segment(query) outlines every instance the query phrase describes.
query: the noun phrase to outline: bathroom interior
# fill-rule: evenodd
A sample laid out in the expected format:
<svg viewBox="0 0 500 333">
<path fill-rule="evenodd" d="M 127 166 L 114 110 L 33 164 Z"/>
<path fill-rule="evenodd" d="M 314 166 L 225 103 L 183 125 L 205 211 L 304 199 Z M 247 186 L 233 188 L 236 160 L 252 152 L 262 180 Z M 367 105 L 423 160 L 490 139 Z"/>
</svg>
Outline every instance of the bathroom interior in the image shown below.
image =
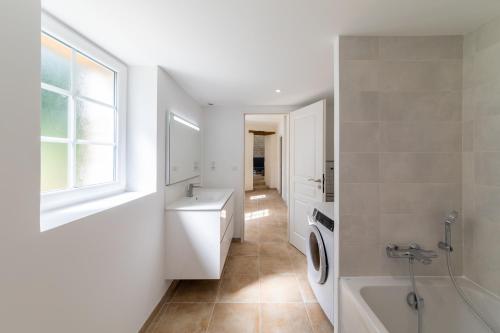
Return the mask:
<svg viewBox="0 0 500 333">
<path fill-rule="evenodd" d="M 33 332 L 180 333 L 185 332 L 500 333 L 500 2 L 493 0 L 394 1 L 390 0 L 228 1 L 3 0 L 0 4 L 1 67 L 0 193 L 0 332 Z"/>
</svg>

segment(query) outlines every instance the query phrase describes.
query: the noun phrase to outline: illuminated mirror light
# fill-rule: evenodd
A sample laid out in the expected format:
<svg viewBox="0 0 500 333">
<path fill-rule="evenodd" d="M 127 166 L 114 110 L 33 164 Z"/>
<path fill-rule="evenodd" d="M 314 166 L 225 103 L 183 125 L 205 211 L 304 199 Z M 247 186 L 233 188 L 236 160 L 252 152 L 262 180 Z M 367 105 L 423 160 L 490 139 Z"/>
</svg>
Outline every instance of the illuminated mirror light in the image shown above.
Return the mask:
<svg viewBox="0 0 500 333">
<path fill-rule="evenodd" d="M 200 128 L 193 124 L 188 122 L 185 120 L 174 115 L 173 118 L 176 121 L 180 123 L 196 130 L 196 131 L 200 131 Z"/>
</svg>

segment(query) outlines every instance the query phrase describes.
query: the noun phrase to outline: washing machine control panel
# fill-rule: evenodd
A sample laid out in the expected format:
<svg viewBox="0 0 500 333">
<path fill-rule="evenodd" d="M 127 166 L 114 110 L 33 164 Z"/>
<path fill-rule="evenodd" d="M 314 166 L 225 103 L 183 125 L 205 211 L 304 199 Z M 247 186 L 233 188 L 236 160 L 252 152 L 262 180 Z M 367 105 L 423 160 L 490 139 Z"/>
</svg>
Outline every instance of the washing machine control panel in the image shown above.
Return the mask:
<svg viewBox="0 0 500 333">
<path fill-rule="evenodd" d="M 334 221 L 322 213 L 322 212 L 315 208 L 312 215 L 314 220 L 317 222 L 321 223 L 322 225 L 328 229 L 333 232 L 334 230 Z"/>
</svg>

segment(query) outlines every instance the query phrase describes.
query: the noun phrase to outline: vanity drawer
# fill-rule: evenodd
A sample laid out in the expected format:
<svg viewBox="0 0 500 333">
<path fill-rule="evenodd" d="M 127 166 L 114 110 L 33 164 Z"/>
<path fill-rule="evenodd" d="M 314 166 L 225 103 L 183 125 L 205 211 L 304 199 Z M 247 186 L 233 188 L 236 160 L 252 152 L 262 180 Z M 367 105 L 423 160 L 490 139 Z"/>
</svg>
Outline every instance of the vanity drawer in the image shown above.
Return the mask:
<svg viewBox="0 0 500 333">
<path fill-rule="evenodd" d="M 220 238 L 222 239 L 223 236 L 228 226 L 229 222 L 232 218 L 234 213 L 234 195 L 231 195 L 222 209 L 220 213 L 221 220 L 220 223 Z"/>
<path fill-rule="evenodd" d="M 220 272 L 222 275 L 222 272 L 228 252 L 232 241 L 234 230 L 234 219 L 231 219 L 220 245 Z"/>
</svg>

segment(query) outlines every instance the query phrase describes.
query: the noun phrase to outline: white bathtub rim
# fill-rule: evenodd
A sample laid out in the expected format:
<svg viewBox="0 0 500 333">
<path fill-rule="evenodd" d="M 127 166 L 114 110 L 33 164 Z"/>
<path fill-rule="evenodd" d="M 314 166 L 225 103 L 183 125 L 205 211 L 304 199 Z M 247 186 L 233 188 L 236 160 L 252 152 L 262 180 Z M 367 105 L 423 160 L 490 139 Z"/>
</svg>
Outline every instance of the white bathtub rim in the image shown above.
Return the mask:
<svg viewBox="0 0 500 333">
<path fill-rule="evenodd" d="M 351 298 L 359 313 L 358 313 L 365 322 L 371 324 L 371 328 L 377 333 L 390 333 L 385 326 L 362 296 L 361 291 L 362 288 L 375 285 L 380 286 L 411 286 L 411 282 L 409 276 L 344 276 L 340 278 L 342 288 L 340 288 L 342 293 L 347 293 Z M 465 276 L 456 276 L 457 279 L 462 279 L 470 283 L 483 292 L 500 301 L 499 297 L 493 293 L 471 280 Z M 445 281 L 451 283 L 450 277 L 446 275 L 447 276 L 416 276 L 417 280 L 423 280 L 428 279 Z M 341 313 L 344 310 L 340 309 Z"/>
<path fill-rule="evenodd" d="M 361 295 L 361 288 L 367 285 L 365 283 L 361 284 L 361 280 L 372 278 L 381 278 L 374 276 L 364 276 L 360 277 L 341 277 L 341 285 L 347 285 L 343 288 L 340 288 L 342 293 L 347 293 L 352 300 L 354 305 L 357 309 L 359 314 L 363 319 L 366 323 L 370 324 L 370 328 L 375 330 L 378 333 L 390 333 L 383 324 L 375 313 Z M 346 310 L 340 309 L 341 313 Z"/>
</svg>

